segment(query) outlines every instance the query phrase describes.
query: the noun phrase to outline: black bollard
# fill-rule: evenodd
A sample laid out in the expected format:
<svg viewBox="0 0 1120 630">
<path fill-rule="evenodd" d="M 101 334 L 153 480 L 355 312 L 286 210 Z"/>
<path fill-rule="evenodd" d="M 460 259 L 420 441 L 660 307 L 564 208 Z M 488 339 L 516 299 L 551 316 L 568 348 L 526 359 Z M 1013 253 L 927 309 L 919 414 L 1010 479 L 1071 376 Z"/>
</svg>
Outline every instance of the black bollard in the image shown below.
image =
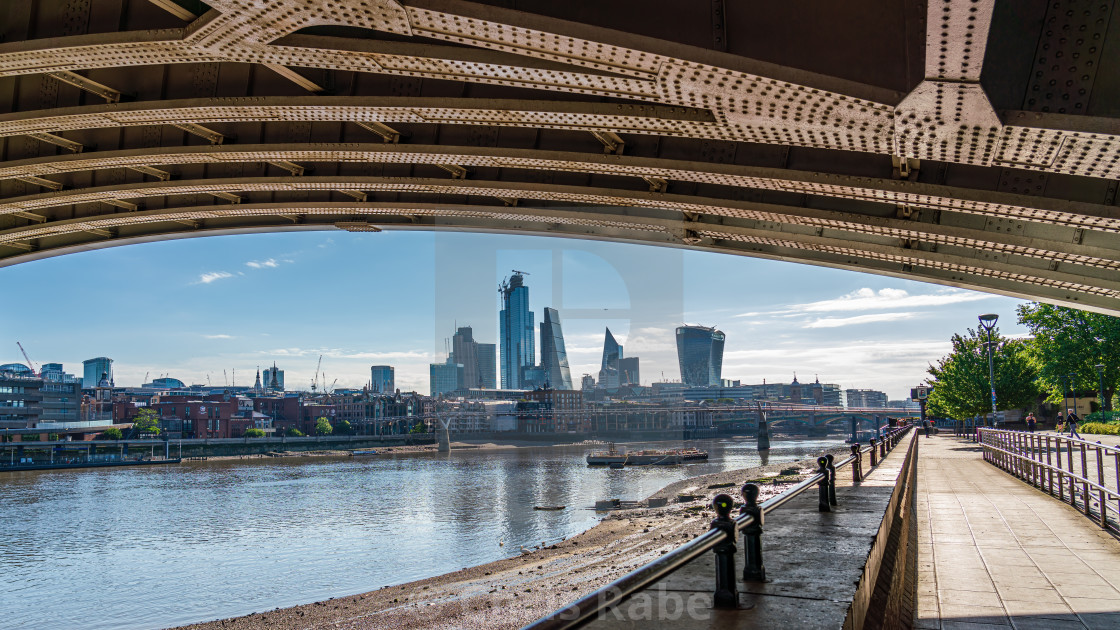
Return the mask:
<svg viewBox="0 0 1120 630">
<path fill-rule="evenodd" d="M 877 456 L 877 442 L 876 438 L 870 438 L 870 465 L 873 469 L 878 464 Z"/>
<path fill-rule="evenodd" d="M 886 454 L 886 445 L 887 439 L 884 435 L 884 437 L 880 439 L 878 443 L 879 447 L 879 455 L 880 459 L 885 458 Z"/>
<path fill-rule="evenodd" d="M 713 550 L 716 555 L 716 587 L 713 600 L 715 608 L 725 609 L 738 607 L 739 599 L 736 585 L 735 568 L 735 557 L 736 547 L 735 542 L 736 530 L 735 521 L 729 517 L 733 506 L 733 499 L 729 495 L 719 494 L 714 499 L 712 504 L 717 513 L 717 517 L 711 522 L 711 528 L 721 530 L 725 535 L 724 540 L 716 545 Z"/>
<path fill-rule="evenodd" d="M 760 491 L 757 485 L 748 483 L 741 488 L 744 504 L 740 511 L 740 515 L 749 515 L 753 517 L 753 521 L 742 529 L 742 535 L 745 552 L 745 564 L 743 574 L 743 580 L 747 582 L 762 582 L 766 580 L 761 547 L 761 534 L 763 530 L 763 513 L 757 502 Z"/>
<path fill-rule="evenodd" d="M 853 482 L 859 483 L 862 478 L 862 467 L 861 448 L 858 442 L 851 445 L 851 452 L 854 459 L 852 464 L 853 476 Z"/>
<path fill-rule="evenodd" d="M 831 454 L 826 454 L 825 457 L 827 461 L 827 469 L 829 474 L 828 495 L 829 504 L 832 506 L 838 505 L 835 489 L 836 477 L 836 471 L 834 463 L 834 456 Z"/>
<path fill-rule="evenodd" d="M 819 499 L 818 512 L 831 512 L 828 491 L 828 482 L 829 476 L 828 467 L 828 461 L 826 457 L 822 456 L 817 459 L 818 467 L 817 474 L 822 475 L 823 479 L 818 483 Z"/>
</svg>

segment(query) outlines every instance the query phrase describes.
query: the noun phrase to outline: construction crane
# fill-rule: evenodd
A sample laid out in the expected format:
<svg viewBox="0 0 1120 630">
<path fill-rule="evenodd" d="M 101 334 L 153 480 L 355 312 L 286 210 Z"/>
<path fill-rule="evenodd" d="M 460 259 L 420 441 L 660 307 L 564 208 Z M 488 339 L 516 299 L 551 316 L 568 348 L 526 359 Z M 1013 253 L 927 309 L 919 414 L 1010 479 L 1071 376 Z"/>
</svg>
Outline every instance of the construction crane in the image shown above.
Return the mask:
<svg viewBox="0 0 1120 630">
<path fill-rule="evenodd" d="M 31 360 L 28 356 L 21 343 L 17 341 L 17 345 L 26 361 L 29 368 L 31 370 L 32 376 L 38 376 L 38 372 L 35 367 Z"/>
<path fill-rule="evenodd" d="M 142 385 L 147 383 L 149 382 L 148 379 L 150 372 L 151 371 L 147 371 L 142 382 Z"/>
<path fill-rule="evenodd" d="M 225 383 L 225 386 L 227 387 L 229 386 L 229 382 L 228 373 L 226 369 L 223 369 L 223 375 Z"/>
<path fill-rule="evenodd" d="M 512 270 L 512 273 L 522 275 L 530 275 L 530 273 L 528 272 L 517 270 Z"/>
<path fill-rule="evenodd" d="M 318 361 L 314 377 L 311 386 L 312 393 L 316 392 L 318 385 L 318 378 L 322 360 L 322 355 L 320 355 Z"/>
<path fill-rule="evenodd" d="M 207 380 L 207 383 L 209 387 L 212 387 L 212 385 L 209 372 L 206 376 Z"/>
<path fill-rule="evenodd" d="M 333 393 L 338 380 L 336 377 L 332 383 L 327 393 Z"/>
</svg>

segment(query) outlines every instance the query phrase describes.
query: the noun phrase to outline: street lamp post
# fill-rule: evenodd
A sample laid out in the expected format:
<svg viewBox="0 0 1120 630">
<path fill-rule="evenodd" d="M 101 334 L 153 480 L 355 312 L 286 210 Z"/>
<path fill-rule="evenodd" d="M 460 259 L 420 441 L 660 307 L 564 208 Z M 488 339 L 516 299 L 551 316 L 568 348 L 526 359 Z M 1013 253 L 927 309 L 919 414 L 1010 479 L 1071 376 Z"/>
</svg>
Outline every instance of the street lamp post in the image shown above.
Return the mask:
<svg viewBox="0 0 1120 630">
<path fill-rule="evenodd" d="M 1098 393 L 1098 407 L 1100 411 L 1104 411 L 1109 410 L 1110 405 L 1108 399 L 1106 401 L 1103 384 L 1103 374 L 1105 367 L 1103 364 L 1097 364 L 1095 367 L 1098 373 L 1099 384 Z"/>
<path fill-rule="evenodd" d="M 1076 414 L 1077 410 L 1077 398 L 1075 377 L 1074 374 L 1069 374 L 1068 377 L 1070 385 L 1070 389 L 1073 400 L 1073 413 Z"/>
<path fill-rule="evenodd" d="M 985 314 L 979 316 L 980 326 L 986 331 L 988 340 L 987 344 L 989 368 L 989 376 L 991 392 L 992 422 L 994 426 L 996 415 L 996 393 L 994 383 L 994 369 L 992 339 L 992 332 L 998 320 L 998 314 Z"/>
</svg>

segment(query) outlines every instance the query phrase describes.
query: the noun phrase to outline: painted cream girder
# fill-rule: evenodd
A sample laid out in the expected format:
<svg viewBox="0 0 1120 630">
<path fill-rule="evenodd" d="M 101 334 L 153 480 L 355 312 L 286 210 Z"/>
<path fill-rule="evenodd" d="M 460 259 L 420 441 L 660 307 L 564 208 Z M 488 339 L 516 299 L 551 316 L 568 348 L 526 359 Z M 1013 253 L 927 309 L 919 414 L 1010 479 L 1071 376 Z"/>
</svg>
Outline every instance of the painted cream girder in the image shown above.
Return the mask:
<svg viewBox="0 0 1120 630">
<path fill-rule="evenodd" d="M 318 115 L 298 108 L 243 106 L 226 114 L 239 120 L 335 120 L 348 116 L 379 121 L 559 126 L 619 132 L 652 133 L 887 154 L 910 158 L 982 165 L 1009 165 L 1025 169 L 1108 178 L 1120 178 L 1120 125 L 1115 120 L 1016 112 L 995 113 L 977 82 L 983 55 L 994 0 L 930 2 L 927 44 L 943 51 L 927 51 L 926 80 L 909 95 L 601 28 L 454 0 L 411 1 L 406 5 L 390 0 L 214 0 L 211 11 L 180 29 L 80 36 L 0 44 L 0 76 L 62 72 L 137 65 L 236 62 L 368 72 L 514 86 L 644 101 L 706 112 L 708 120 L 630 120 L 613 116 L 556 117 L 553 111 L 425 107 L 365 111 L 343 107 Z M 455 43 L 480 49 L 294 36 L 295 42 L 275 43 L 300 29 L 319 25 L 346 25 Z M 138 116 L 58 116 L 22 127 L 24 133 L 102 126 L 169 123 L 176 113 L 157 109 Z M 221 111 L 186 110 L 178 122 L 222 120 Z M 17 123 L 4 132 L 16 133 Z"/>
<path fill-rule="evenodd" d="M 78 153 L 0 162 L 0 181 L 13 180 L 55 190 L 0 199 L 0 267 L 60 253 L 138 241 L 217 233 L 295 229 L 437 229 L 527 233 L 648 243 L 795 261 L 915 279 L 1120 314 L 1120 210 L 1117 206 L 885 178 L 582 152 L 439 145 L 306 143 L 161 147 Z M 74 73 L 106 68 L 227 62 L 262 64 L 311 92 L 317 85 L 289 68 L 312 68 L 436 79 L 539 90 L 544 98 L 506 99 L 357 96 L 252 97 L 120 102 L 0 115 L 0 137 L 27 136 L 77 152 L 86 148 L 73 137 L 89 130 L 172 125 L 221 143 L 223 126 L 251 123 L 362 123 L 395 135 L 394 125 L 463 125 L 591 132 L 621 153 L 627 134 L 776 145 L 893 156 L 894 160 L 1000 167 L 1109 180 L 1120 178 L 1120 120 L 1106 118 L 993 109 L 978 80 L 995 0 L 928 1 L 925 79 L 907 94 L 819 74 L 609 29 L 455 0 L 208 0 L 212 10 L 173 29 L 94 34 L 0 44 L 0 78 L 44 73 L 115 102 L 123 86 L 101 84 Z M 387 164 L 440 166 L 447 178 L 343 175 L 177 179 L 180 167 L 232 163 L 271 164 L 295 174 L 315 164 Z M 161 180 L 64 189 L 69 175 L 130 168 Z M 296 34 L 302 28 L 326 25 L 357 26 L 418 40 L 384 41 Z M 577 173 L 618 178 L 613 186 L 545 184 L 533 175 L 541 173 Z M 743 190 L 786 194 L 782 203 L 744 200 Z M 669 194 L 667 183 L 702 184 L 703 194 Z M 471 180 L 471 169 L 500 169 L 500 180 Z M 587 95 L 587 100 L 549 100 L 546 91 Z M 651 193 L 632 188 L 644 179 Z"/>
</svg>

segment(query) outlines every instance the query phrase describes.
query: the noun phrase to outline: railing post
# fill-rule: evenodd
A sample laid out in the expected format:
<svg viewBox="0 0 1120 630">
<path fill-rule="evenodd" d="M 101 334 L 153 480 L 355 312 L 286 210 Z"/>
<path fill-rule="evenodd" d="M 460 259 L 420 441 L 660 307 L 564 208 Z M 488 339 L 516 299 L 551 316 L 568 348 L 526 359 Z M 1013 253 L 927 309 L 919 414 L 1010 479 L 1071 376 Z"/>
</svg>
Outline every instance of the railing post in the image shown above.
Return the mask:
<svg viewBox="0 0 1120 630">
<path fill-rule="evenodd" d="M 1053 464 L 1051 450 L 1051 438 L 1048 434 L 1044 439 L 1047 469 L 1046 470 L 1046 480 L 1047 490 L 1049 494 L 1053 495 L 1053 471 L 1051 467 Z"/>
<path fill-rule="evenodd" d="M 885 458 L 886 454 L 886 437 L 883 437 L 879 442 L 879 455 L 880 459 Z"/>
<path fill-rule="evenodd" d="M 1107 511 L 1106 494 L 1104 490 L 1099 490 L 1099 501 L 1100 523 L 1101 527 L 1107 529 Z M 1102 452 L 1099 440 L 1096 449 L 1096 456 L 1098 483 L 1099 486 L 1104 487 L 1104 478 Z"/>
<path fill-rule="evenodd" d="M 1068 470 L 1067 472 L 1069 477 L 1068 481 L 1071 506 L 1075 506 L 1076 500 L 1075 480 L 1073 478 L 1074 471 L 1073 458 L 1073 444 L 1071 439 L 1067 439 L 1067 445 L 1066 450 Z"/>
<path fill-rule="evenodd" d="M 876 438 L 870 438 L 870 467 L 873 468 L 877 465 L 878 461 L 877 460 L 877 442 Z"/>
<path fill-rule="evenodd" d="M 823 456 L 817 459 L 818 467 L 817 474 L 822 475 L 822 480 L 818 483 L 819 499 L 818 512 L 831 512 L 829 499 L 828 484 L 829 479 L 828 462 L 827 458 Z"/>
<path fill-rule="evenodd" d="M 740 511 L 740 515 L 748 515 L 752 516 L 752 521 L 742 529 L 742 536 L 745 553 L 745 564 L 743 572 L 743 581 L 748 582 L 766 582 L 765 569 L 762 556 L 761 535 L 763 528 L 763 512 L 756 502 L 760 492 L 758 485 L 748 483 L 742 487 L 741 492 L 745 502 Z"/>
<path fill-rule="evenodd" d="M 836 496 L 835 486 L 836 480 L 836 471 L 834 463 L 834 456 L 831 454 L 826 454 L 825 457 L 827 461 L 827 467 L 829 475 L 828 496 L 830 506 L 837 506 L 838 502 Z"/>
<path fill-rule="evenodd" d="M 716 556 L 716 584 L 713 601 L 714 607 L 724 609 L 737 608 L 739 603 L 735 572 L 736 532 L 735 521 L 729 517 L 733 506 L 733 499 L 729 495 L 719 494 L 714 499 L 712 504 L 717 513 L 717 517 L 711 522 L 711 529 L 720 529 L 725 535 L 724 540 L 716 545 L 713 550 Z"/>
<path fill-rule="evenodd" d="M 1082 499 L 1084 504 L 1083 508 L 1086 515 L 1090 515 L 1090 502 L 1089 487 L 1087 482 L 1082 482 Z M 1088 480 L 1087 463 L 1086 459 L 1087 453 L 1087 449 L 1085 443 L 1080 443 L 1081 467 L 1082 473 L 1081 477 Z"/>
<path fill-rule="evenodd" d="M 858 483 L 862 481 L 862 454 L 860 445 L 857 443 L 851 445 L 851 452 L 854 459 L 852 464 L 853 478 L 853 482 Z"/>
</svg>

